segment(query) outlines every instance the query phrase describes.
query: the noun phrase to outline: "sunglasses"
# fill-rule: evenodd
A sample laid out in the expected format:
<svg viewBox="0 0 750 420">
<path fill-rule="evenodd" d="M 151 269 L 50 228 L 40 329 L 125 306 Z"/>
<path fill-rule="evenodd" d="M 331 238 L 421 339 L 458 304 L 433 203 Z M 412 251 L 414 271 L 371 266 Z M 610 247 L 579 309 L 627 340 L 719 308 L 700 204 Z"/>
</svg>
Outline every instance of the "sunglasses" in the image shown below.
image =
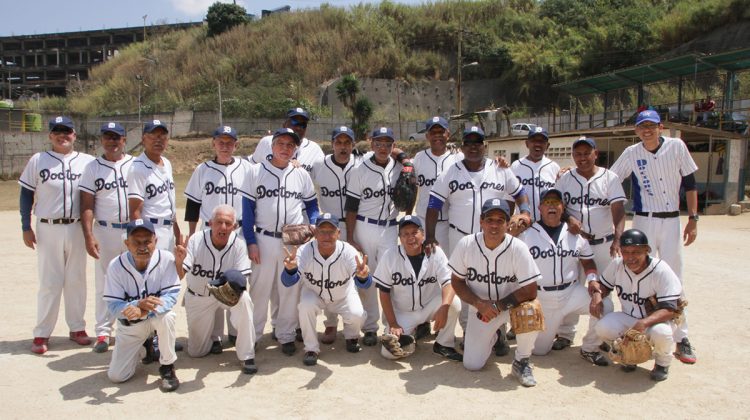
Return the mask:
<svg viewBox="0 0 750 420">
<path fill-rule="evenodd" d="M 307 128 L 308 124 L 308 122 L 306 121 L 301 121 L 292 119 L 290 122 L 292 126 L 304 128 Z"/>
<path fill-rule="evenodd" d="M 51 132 L 57 134 L 72 134 L 73 132 L 73 130 L 67 127 L 61 126 L 63 127 L 59 126 L 52 129 Z"/>
</svg>

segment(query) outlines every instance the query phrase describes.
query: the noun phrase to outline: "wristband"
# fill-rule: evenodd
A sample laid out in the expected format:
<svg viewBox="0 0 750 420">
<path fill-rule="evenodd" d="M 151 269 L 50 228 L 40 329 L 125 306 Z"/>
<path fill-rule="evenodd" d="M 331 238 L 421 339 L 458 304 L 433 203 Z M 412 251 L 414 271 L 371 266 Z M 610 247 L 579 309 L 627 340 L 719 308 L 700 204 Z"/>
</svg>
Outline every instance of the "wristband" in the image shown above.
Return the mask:
<svg viewBox="0 0 750 420">
<path fill-rule="evenodd" d="M 586 281 L 596 281 L 598 280 L 598 276 L 596 272 L 589 272 L 586 277 Z"/>
<path fill-rule="evenodd" d="M 523 203 L 518 206 L 520 212 L 525 212 L 529 214 L 530 216 L 531 212 L 528 203 Z"/>
</svg>

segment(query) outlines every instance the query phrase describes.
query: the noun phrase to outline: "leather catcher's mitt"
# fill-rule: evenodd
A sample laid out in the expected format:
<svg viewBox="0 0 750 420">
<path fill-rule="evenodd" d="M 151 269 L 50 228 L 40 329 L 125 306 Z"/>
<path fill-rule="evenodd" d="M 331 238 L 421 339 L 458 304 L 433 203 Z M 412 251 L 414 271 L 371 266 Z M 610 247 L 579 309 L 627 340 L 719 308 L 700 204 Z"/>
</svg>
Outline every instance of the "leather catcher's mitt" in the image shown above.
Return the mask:
<svg viewBox="0 0 750 420">
<path fill-rule="evenodd" d="M 416 346 L 414 336 L 403 334 L 399 337 L 393 334 L 384 334 L 381 338 L 381 343 L 384 349 L 390 353 L 394 358 L 402 358 L 410 355 L 414 353 Z"/>
<path fill-rule="evenodd" d="M 534 299 L 534 300 L 521 303 L 514 307 L 509 309 L 511 325 L 516 334 L 521 334 L 536 331 L 542 331 L 545 329 L 544 316 L 542 310 L 541 304 L 538 299 Z"/>
<path fill-rule="evenodd" d="M 219 286 L 208 285 L 208 290 L 210 295 L 214 296 L 218 301 L 230 307 L 235 306 L 238 302 L 240 298 L 242 291 L 237 291 L 227 282 Z"/>
<path fill-rule="evenodd" d="M 301 245 L 307 242 L 313 238 L 314 234 L 313 228 L 309 225 L 305 224 L 290 224 L 282 227 L 282 242 L 286 245 Z"/>
<path fill-rule="evenodd" d="M 636 365 L 648 361 L 652 355 L 653 348 L 647 336 L 643 333 L 631 328 L 613 342 L 609 354 L 611 360 L 616 363 L 630 365 Z"/>
<path fill-rule="evenodd" d="M 417 181 L 413 171 L 413 165 L 408 161 L 404 163 L 404 167 L 397 180 L 392 192 L 391 198 L 396 208 L 400 211 L 411 211 L 416 201 L 417 193 Z"/>
</svg>

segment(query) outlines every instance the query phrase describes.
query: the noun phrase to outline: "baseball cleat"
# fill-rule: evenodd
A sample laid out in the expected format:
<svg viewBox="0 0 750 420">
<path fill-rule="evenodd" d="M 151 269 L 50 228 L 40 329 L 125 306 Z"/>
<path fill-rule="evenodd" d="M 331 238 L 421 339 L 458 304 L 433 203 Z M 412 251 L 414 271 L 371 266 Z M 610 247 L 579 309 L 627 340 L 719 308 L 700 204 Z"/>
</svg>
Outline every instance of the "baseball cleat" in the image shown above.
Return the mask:
<svg viewBox="0 0 750 420">
<path fill-rule="evenodd" d="M 665 381 L 668 377 L 668 372 L 669 366 L 663 366 L 655 364 L 653 369 L 650 373 L 650 378 L 655 381 Z"/>
<path fill-rule="evenodd" d="M 529 363 L 529 358 L 525 358 L 519 361 L 515 359 L 512 365 L 512 373 L 519 381 L 524 387 L 532 387 L 536 385 L 536 381 L 533 375 L 532 369 Z"/>
<path fill-rule="evenodd" d="M 210 349 L 210 353 L 213 354 L 221 354 L 223 351 L 223 349 L 221 341 L 215 340 L 217 341 L 213 341 Z"/>
<path fill-rule="evenodd" d="M 228 340 L 231 345 L 233 346 L 237 345 L 236 344 L 237 337 L 238 336 L 229 334 L 227 337 L 228 337 Z"/>
<path fill-rule="evenodd" d="M 463 360 L 463 355 L 459 353 L 452 347 L 444 346 L 436 342 L 435 342 L 433 346 L 433 352 L 445 357 L 450 360 L 462 362 Z"/>
<path fill-rule="evenodd" d="M 694 352 L 694 349 L 691 345 L 687 337 L 686 337 L 676 344 L 677 351 L 674 354 L 674 356 L 684 363 L 689 364 L 693 364 L 697 362 L 697 358 Z"/>
<path fill-rule="evenodd" d="M 143 345 L 146 350 L 146 354 L 142 361 L 143 364 L 149 364 L 153 362 L 158 361 L 160 356 L 159 351 L 155 348 L 153 340 L 150 336 L 143 344 Z"/>
<path fill-rule="evenodd" d="M 48 338 L 39 337 L 35 337 L 32 342 L 31 351 L 37 354 L 44 354 L 48 349 Z"/>
<path fill-rule="evenodd" d="M 303 364 L 306 366 L 313 366 L 317 364 L 318 358 L 318 353 L 317 353 L 313 351 L 309 351 L 305 353 L 303 360 Z"/>
<path fill-rule="evenodd" d="M 378 340 L 375 332 L 365 332 L 362 342 L 365 346 L 372 346 L 376 345 Z"/>
<path fill-rule="evenodd" d="M 164 392 L 170 392 L 174 391 L 178 388 L 180 383 L 175 373 L 174 364 L 164 365 L 160 366 L 159 370 L 161 378 L 160 389 Z"/>
<path fill-rule="evenodd" d="M 599 346 L 599 348 L 602 352 L 607 353 L 609 353 L 611 349 L 611 346 L 606 342 L 602 342 Z"/>
<path fill-rule="evenodd" d="M 354 338 L 356 339 L 346 339 L 346 350 L 351 353 L 357 353 L 361 351 L 361 348 L 358 343 L 358 339 Z"/>
<path fill-rule="evenodd" d="M 282 344 L 281 349 L 282 353 L 288 356 L 292 356 L 296 351 L 296 346 L 294 342 L 292 341 L 293 342 L 284 343 Z"/>
<path fill-rule="evenodd" d="M 88 335 L 87 335 L 85 331 L 77 331 L 73 332 L 69 332 L 69 338 L 70 340 L 75 342 L 80 345 L 84 346 L 86 345 L 90 345 L 92 342 Z"/>
<path fill-rule="evenodd" d="M 510 353 L 510 348 L 508 343 L 506 339 L 506 333 L 502 329 L 497 331 L 498 338 L 494 346 L 495 355 L 499 357 L 505 356 Z"/>
<path fill-rule="evenodd" d="M 620 369 L 624 372 L 632 372 L 636 370 L 637 368 L 637 366 L 636 365 L 624 364 L 620 366 Z"/>
<path fill-rule="evenodd" d="M 183 346 L 180 342 L 176 341 L 175 342 L 174 348 L 176 352 L 180 352 L 183 351 Z"/>
<path fill-rule="evenodd" d="M 426 337 L 430 335 L 430 331 L 431 325 L 429 321 L 426 322 L 421 324 L 419 324 L 416 328 L 415 335 L 415 339 L 418 340 Z"/>
<path fill-rule="evenodd" d="M 321 337 L 320 341 L 324 344 L 331 344 L 335 342 L 337 332 L 337 328 L 336 326 L 332 326 L 330 327 L 326 327 L 322 337 Z"/>
<path fill-rule="evenodd" d="M 589 352 L 582 350 L 581 349 L 580 354 L 583 359 L 597 366 L 608 366 L 609 362 L 599 351 Z"/>
<path fill-rule="evenodd" d="M 562 350 L 566 348 L 571 346 L 571 340 L 568 339 L 563 337 L 556 337 L 555 341 L 553 342 L 552 349 L 555 350 Z"/>
<path fill-rule="evenodd" d="M 295 340 L 298 342 L 303 342 L 303 340 L 301 328 L 297 328 L 295 331 Z"/>
<path fill-rule="evenodd" d="M 254 359 L 248 359 L 243 362 L 243 367 L 242 369 L 243 373 L 251 375 L 257 373 L 258 369 L 255 363 Z"/>
<path fill-rule="evenodd" d="M 95 344 L 93 348 L 93 352 L 100 353 L 102 353 L 107 352 L 109 345 L 109 341 L 110 343 L 109 337 L 105 336 L 98 336 Z"/>
</svg>

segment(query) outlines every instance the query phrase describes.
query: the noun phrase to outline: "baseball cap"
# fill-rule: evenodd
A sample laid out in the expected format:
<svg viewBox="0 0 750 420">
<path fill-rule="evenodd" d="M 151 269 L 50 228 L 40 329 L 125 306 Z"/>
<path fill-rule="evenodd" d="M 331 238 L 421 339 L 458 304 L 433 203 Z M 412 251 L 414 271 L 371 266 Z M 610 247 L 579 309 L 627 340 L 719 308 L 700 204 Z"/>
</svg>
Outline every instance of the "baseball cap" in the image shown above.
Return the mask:
<svg viewBox="0 0 750 420">
<path fill-rule="evenodd" d="M 316 226 L 318 227 L 322 224 L 324 223 L 328 223 L 338 228 L 339 224 L 338 218 L 334 216 L 330 213 L 321 213 L 316 222 Z"/>
<path fill-rule="evenodd" d="M 102 125 L 100 129 L 100 133 L 103 134 L 106 132 L 111 132 L 117 134 L 121 136 L 125 136 L 126 132 L 123 126 L 116 122 L 107 122 Z"/>
<path fill-rule="evenodd" d="M 338 136 L 342 134 L 346 135 L 347 136 L 354 141 L 355 137 L 354 133 L 349 127 L 345 126 L 342 126 L 335 128 L 332 132 L 331 136 L 331 140 L 333 140 Z"/>
<path fill-rule="evenodd" d="M 301 139 L 300 139 L 298 134 L 293 130 L 289 128 L 280 128 L 275 131 L 273 135 L 272 140 L 277 138 L 278 137 L 282 136 L 287 135 L 293 138 L 298 147 L 301 143 Z"/>
<path fill-rule="evenodd" d="M 243 273 L 235 269 L 231 269 L 222 273 L 216 278 L 209 281 L 209 284 L 213 286 L 221 286 L 228 283 L 232 289 L 236 291 L 245 290 L 247 286 L 247 279 Z"/>
<path fill-rule="evenodd" d="M 405 215 L 399 222 L 399 230 L 405 226 L 409 224 L 411 224 L 415 225 L 419 228 L 421 229 L 423 228 L 422 223 L 419 217 L 414 216 L 410 215 Z"/>
<path fill-rule="evenodd" d="M 236 130 L 233 127 L 229 126 L 221 126 L 216 129 L 213 133 L 214 138 L 225 135 L 230 137 L 234 139 L 235 141 L 238 139 Z"/>
<path fill-rule="evenodd" d="M 57 116 L 49 120 L 49 130 L 51 131 L 57 126 L 63 126 L 73 130 L 75 130 L 75 126 L 73 121 L 70 117 L 64 116 Z"/>
<path fill-rule="evenodd" d="M 639 125 L 644 122 L 652 122 L 658 124 L 662 122 L 659 115 L 656 111 L 652 110 L 645 110 L 640 112 L 636 118 L 635 125 Z"/>
<path fill-rule="evenodd" d="M 544 140 L 549 140 L 548 132 L 542 127 L 536 127 L 535 129 L 531 130 L 529 130 L 528 137 L 530 139 L 537 135 L 541 135 L 546 139 Z"/>
<path fill-rule="evenodd" d="M 485 201 L 482 206 L 481 213 L 482 216 L 486 215 L 489 212 L 495 210 L 501 210 L 505 215 L 507 221 L 510 216 L 510 210 L 508 204 L 505 200 L 497 198 L 493 198 Z"/>
<path fill-rule="evenodd" d="M 391 128 L 385 127 L 381 127 L 376 129 L 372 131 L 371 138 L 373 139 L 383 137 L 385 137 L 389 138 L 395 142 L 395 136 Z"/>
<path fill-rule="evenodd" d="M 540 193 L 540 202 L 544 200 L 548 195 L 553 194 L 557 195 L 560 200 L 562 200 L 563 195 L 561 191 L 557 189 L 553 188 L 550 188 Z"/>
<path fill-rule="evenodd" d="M 304 109 L 300 107 L 296 107 L 298 108 L 293 108 L 287 111 L 287 119 L 288 119 L 299 116 L 304 118 L 309 121 L 310 117 L 310 116 L 308 112 Z"/>
<path fill-rule="evenodd" d="M 126 228 L 127 236 L 130 236 L 134 232 L 139 229 L 145 229 L 152 233 L 155 233 L 155 228 L 151 221 L 144 219 L 135 219 L 128 223 Z"/>
<path fill-rule="evenodd" d="M 481 128 L 477 126 L 472 126 L 469 128 L 464 130 L 463 135 L 463 142 L 483 142 L 485 138 L 485 134 Z M 478 141 L 477 139 L 473 136 L 478 136 Z"/>
<path fill-rule="evenodd" d="M 154 131 L 155 129 L 159 128 L 163 128 L 168 133 L 169 131 L 167 127 L 161 120 L 156 119 L 148 121 L 145 125 L 144 124 L 143 133 L 150 133 Z"/>
<path fill-rule="evenodd" d="M 584 144 L 588 145 L 594 149 L 597 149 L 596 143 L 594 139 L 585 137 L 586 136 L 583 136 L 574 141 L 572 148 L 574 148 L 578 146 L 579 145 Z"/>
<path fill-rule="evenodd" d="M 435 116 L 426 122 L 426 126 L 425 126 L 428 131 L 433 127 L 437 125 L 447 130 L 449 129 L 449 125 L 448 121 L 443 118 L 438 116 Z"/>
</svg>

